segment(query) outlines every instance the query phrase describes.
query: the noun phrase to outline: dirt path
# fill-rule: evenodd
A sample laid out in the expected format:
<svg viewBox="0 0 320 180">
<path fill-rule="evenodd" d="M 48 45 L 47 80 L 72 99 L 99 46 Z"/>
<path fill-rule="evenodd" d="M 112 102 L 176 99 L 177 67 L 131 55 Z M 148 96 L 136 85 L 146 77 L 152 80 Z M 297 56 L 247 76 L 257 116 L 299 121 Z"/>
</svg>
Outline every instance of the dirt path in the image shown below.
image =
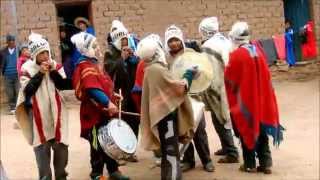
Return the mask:
<svg viewBox="0 0 320 180">
<path fill-rule="evenodd" d="M 289 180 L 311 180 L 319 179 L 319 97 L 320 79 L 318 75 L 318 78 L 309 79 L 305 81 L 274 81 L 274 85 L 277 94 L 282 124 L 287 129 L 285 133 L 285 139 L 278 149 L 272 146 L 273 162 L 273 175 L 253 174 L 245 174 L 238 171 L 239 164 L 231 165 L 222 165 L 215 163 L 216 168 L 216 172 L 210 173 L 203 171 L 199 159 L 197 159 L 196 169 L 184 174 L 184 179 L 189 180 L 197 179 L 202 180 L 208 179 L 229 180 L 278 180 L 282 179 Z M 34 154 L 32 148 L 25 142 L 20 131 L 13 129 L 14 116 L 5 114 L 1 107 L 1 159 L 5 169 L 10 179 L 37 179 L 37 172 Z M 90 171 L 89 162 L 89 150 L 87 142 L 79 137 L 79 106 L 72 105 L 70 108 L 70 131 L 69 162 L 68 167 L 69 179 L 78 180 L 86 180 Z M 139 163 L 131 164 L 120 168 L 124 173 L 129 175 L 135 180 L 160 179 L 160 168 L 150 169 L 153 164 L 152 154 L 141 149 L 138 150 Z M 207 119 L 207 130 L 209 137 L 211 152 L 212 153 L 220 147 L 217 136 L 209 119 Z M 211 155 L 216 163 L 218 157 Z M 239 141 L 235 139 L 238 146 Z"/>
</svg>

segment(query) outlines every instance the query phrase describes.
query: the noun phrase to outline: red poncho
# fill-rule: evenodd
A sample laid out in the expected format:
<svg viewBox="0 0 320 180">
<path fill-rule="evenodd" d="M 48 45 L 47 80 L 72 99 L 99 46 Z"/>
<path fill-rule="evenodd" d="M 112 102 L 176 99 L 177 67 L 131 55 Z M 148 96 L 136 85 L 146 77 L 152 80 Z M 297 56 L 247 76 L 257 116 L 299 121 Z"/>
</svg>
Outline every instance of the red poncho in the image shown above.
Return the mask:
<svg viewBox="0 0 320 180">
<path fill-rule="evenodd" d="M 270 75 L 266 61 L 260 51 L 256 50 L 255 46 L 249 45 L 250 47 L 254 47 L 254 55 L 250 54 L 246 47 L 241 47 L 237 49 L 230 54 L 230 60 L 228 65 L 225 70 L 225 76 L 227 95 L 233 122 L 237 131 L 248 149 L 255 149 L 256 141 L 260 133 L 261 128 L 274 137 L 275 142 L 279 143 L 282 138 L 281 131 L 281 127 L 279 124 L 279 118 L 277 104 L 275 94 L 271 82 Z"/>
<path fill-rule="evenodd" d="M 110 99 L 110 100 L 114 102 L 113 95 L 113 85 L 112 81 L 108 75 L 102 72 L 98 69 L 97 65 L 89 61 L 86 60 L 79 63 L 76 68 L 73 75 L 73 86 L 75 90 L 76 97 L 81 101 L 80 111 L 81 133 L 81 137 L 85 137 L 89 130 L 96 124 L 105 118 L 106 118 L 106 113 L 102 111 L 103 106 L 102 108 L 93 103 L 87 94 L 87 90 L 93 88 L 98 89 L 104 92 Z"/>
</svg>

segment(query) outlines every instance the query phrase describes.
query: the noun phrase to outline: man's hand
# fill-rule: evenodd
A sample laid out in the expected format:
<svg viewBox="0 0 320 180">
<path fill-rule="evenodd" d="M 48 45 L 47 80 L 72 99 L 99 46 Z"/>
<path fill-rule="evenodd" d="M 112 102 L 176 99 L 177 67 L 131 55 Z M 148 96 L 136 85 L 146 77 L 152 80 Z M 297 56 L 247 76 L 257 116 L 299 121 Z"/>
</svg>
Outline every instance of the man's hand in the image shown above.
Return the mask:
<svg viewBox="0 0 320 180">
<path fill-rule="evenodd" d="M 108 113 L 110 117 L 111 115 L 111 117 L 117 114 L 118 112 L 119 114 L 119 111 L 117 107 L 110 101 L 108 105 Z"/>
<path fill-rule="evenodd" d="M 48 72 L 49 72 L 50 68 L 50 64 L 47 62 L 42 62 L 40 65 L 40 72 L 44 74 Z"/>
<path fill-rule="evenodd" d="M 119 104 L 119 102 L 123 100 L 123 96 L 117 93 L 114 93 L 113 97 L 114 96 L 115 103 L 118 104 Z"/>
<path fill-rule="evenodd" d="M 133 53 L 132 49 L 127 46 L 126 46 L 122 48 L 121 52 L 121 56 L 123 60 L 125 60 L 129 58 L 129 57 L 133 55 Z"/>
</svg>

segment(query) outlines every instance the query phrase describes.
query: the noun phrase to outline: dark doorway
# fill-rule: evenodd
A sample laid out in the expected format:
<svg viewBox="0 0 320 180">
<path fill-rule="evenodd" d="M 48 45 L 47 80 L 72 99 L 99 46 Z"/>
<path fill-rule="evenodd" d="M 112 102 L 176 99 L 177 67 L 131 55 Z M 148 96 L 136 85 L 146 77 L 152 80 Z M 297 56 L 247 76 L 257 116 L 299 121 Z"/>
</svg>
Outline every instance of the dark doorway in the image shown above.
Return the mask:
<svg viewBox="0 0 320 180">
<path fill-rule="evenodd" d="M 87 2 L 79 1 L 81 2 L 61 3 L 57 3 L 56 5 L 57 11 L 57 15 L 60 23 L 59 26 L 61 27 L 63 26 L 72 34 L 76 33 L 80 31 L 74 24 L 74 20 L 78 17 L 83 17 L 87 19 L 92 23 L 91 3 L 90 1 L 85 1 Z"/>
<path fill-rule="evenodd" d="M 62 1 L 56 2 L 56 6 L 59 26 L 60 49 L 61 51 L 61 58 L 67 77 L 71 78 L 76 63 L 80 56 L 80 54 L 71 42 L 70 38 L 81 30 L 74 24 L 74 20 L 79 17 L 86 18 L 92 24 L 91 1 L 78 0 L 80 1 L 64 2 Z"/>
<path fill-rule="evenodd" d="M 305 26 L 307 22 L 311 19 L 310 6 L 309 0 L 284 0 L 284 10 L 285 20 L 291 22 L 292 27 L 294 31 L 294 47 L 295 55 L 297 59 L 297 61 L 302 60 L 301 44 L 301 40 L 299 36 L 299 31 Z"/>
</svg>

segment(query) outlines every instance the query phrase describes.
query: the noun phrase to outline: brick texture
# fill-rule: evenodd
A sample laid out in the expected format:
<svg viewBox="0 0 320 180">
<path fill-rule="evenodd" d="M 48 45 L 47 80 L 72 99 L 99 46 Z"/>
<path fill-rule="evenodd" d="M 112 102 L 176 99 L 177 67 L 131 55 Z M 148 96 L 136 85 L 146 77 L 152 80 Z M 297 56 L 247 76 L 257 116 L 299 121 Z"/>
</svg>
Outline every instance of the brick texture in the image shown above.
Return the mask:
<svg viewBox="0 0 320 180">
<path fill-rule="evenodd" d="M 199 39 L 198 25 L 203 17 L 212 16 L 218 16 L 220 23 L 220 28 L 222 32 L 226 32 L 230 30 L 232 24 L 238 20 L 243 20 L 248 22 L 251 28 L 253 38 L 269 38 L 273 35 L 282 33 L 284 29 L 284 23 L 283 0 L 248 0 L 244 1 L 240 0 L 92 0 L 92 16 L 93 24 L 102 48 L 105 48 L 106 42 L 106 35 L 110 28 L 111 23 L 113 19 L 120 19 L 130 31 L 142 37 L 149 33 L 158 33 L 163 37 L 166 28 L 173 23 L 182 28 L 186 38 Z M 60 60 L 58 26 L 56 12 L 55 2 L 65 2 L 88 1 L 86 0 L 17 0 L 13 4 L 11 0 L 1 0 L 1 37 L 5 37 L 8 32 L 18 35 L 18 42 L 26 41 L 28 34 L 32 31 L 40 33 L 47 36 L 58 61 Z M 320 0 L 312 0 L 313 8 L 312 7 L 313 14 L 316 24 L 318 44 L 320 44 L 320 27 L 319 23 L 320 19 Z M 5 38 L 1 38 L 1 45 L 5 44 Z M 13 13 L 16 8 L 16 15 Z"/>
</svg>

